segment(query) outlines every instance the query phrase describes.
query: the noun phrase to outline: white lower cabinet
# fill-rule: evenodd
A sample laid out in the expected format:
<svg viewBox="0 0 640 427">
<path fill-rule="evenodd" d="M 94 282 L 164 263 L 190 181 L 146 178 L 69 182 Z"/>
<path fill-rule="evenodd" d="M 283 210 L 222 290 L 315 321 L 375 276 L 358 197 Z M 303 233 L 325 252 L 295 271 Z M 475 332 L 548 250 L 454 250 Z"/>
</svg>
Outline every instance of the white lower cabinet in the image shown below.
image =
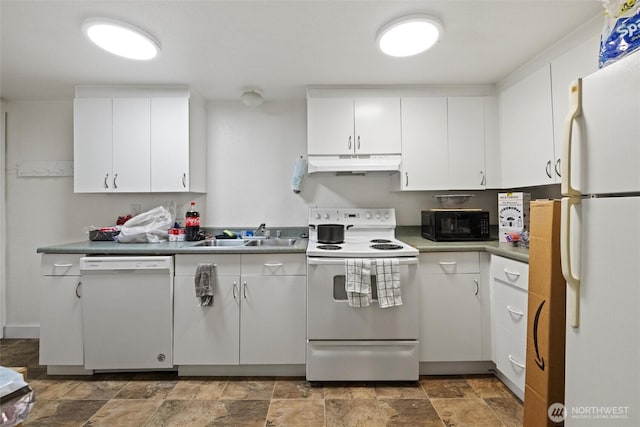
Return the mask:
<svg viewBox="0 0 640 427">
<path fill-rule="evenodd" d="M 79 260 L 84 255 L 54 254 L 44 254 L 41 261 L 40 324 L 40 340 L 39 363 L 43 365 L 84 366 L 82 330 L 81 278 L 79 271 Z"/>
<path fill-rule="evenodd" d="M 306 328 L 306 260 L 303 254 L 275 254 L 219 255 L 176 255 L 176 271 L 174 301 L 174 365 L 236 365 L 305 364 Z M 212 263 L 216 265 L 216 280 L 213 306 L 199 307 L 195 295 L 194 274 L 199 263 Z"/>
<path fill-rule="evenodd" d="M 488 360 L 483 349 L 483 324 L 489 319 L 484 319 L 482 305 L 483 301 L 481 293 L 484 287 L 480 284 L 480 257 L 478 252 L 440 252 L 438 253 L 421 253 L 419 266 L 421 279 L 420 362 L 451 362 Z"/>
<path fill-rule="evenodd" d="M 524 394 L 525 376 L 526 334 L 528 298 L 528 264 L 498 256 L 492 254 L 491 263 L 492 312 L 492 325 L 493 359 L 499 372 L 507 379 L 506 383 L 516 395 L 523 399 Z"/>
</svg>

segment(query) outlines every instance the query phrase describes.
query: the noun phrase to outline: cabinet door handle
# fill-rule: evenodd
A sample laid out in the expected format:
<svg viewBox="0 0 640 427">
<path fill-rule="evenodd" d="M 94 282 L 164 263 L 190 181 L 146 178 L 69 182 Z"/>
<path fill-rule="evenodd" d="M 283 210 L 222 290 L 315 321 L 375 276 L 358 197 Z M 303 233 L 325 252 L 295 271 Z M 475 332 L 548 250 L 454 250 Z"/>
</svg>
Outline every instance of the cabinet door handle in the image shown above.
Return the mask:
<svg viewBox="0 0 640 427">
<path fill-rule="evenodd" d="M 408 187 L 409 183 L 408 172 L 405 172 L 405 186 Z"/>
<path fill-rule="evenodd" d="M 358 136 L 357 141 L 357 148 L 359 151 L 360 147 L 360 136 Z"/>
<path fill-rule="evenodd" d="M 545 171 L 548 177 L 551 178 L 552 178 L 551 169 L 552 165 L 552 161 L 550 160 L 549 160 L 546 165 Z"/>
<path fill-rule="evenodd" d="M 558 177 L 562 177 L 560 170 L 561 159 L 557 159 L 555 163 L 555 171 Z"/>
<path fill-rule="evenodd" d="M 477 296 L 479 292 L 479 284 L 478 280 L 474 278 L 473 280 L 475 284 L 475 295 Z"/>
<path fill-rule="evenodd" d="M 104 188 L 107 189 L 109 188 L 107 180 L 108 180 L 109 174 L 108 172 L 105 176 L 104 181 Z"/>
<path fill-rule="evenodd" d="M 513 276 L 517 279 L 520 275 L 520 273 L 511 271 L 505 268 L 503 271 L 508 276 Z"/>
<path fill-rule="evenodd" d="M 520 363 L 515 360 L 511 354 L 509 354 L 508 357 L 509 361 L 513 364 L 523 369 L 525 369 L 525 365 Z"/>
<path fill-rule="evenodd" d="M 116 189 L 118 188 L 117 184 L 117 180 L 118 174 L 116 174 L 118 173 L 114 174 L 113 183 L 113 188 Z"/>
<path fill-rule="evenodd" d="M 183 173 L 182 180 L 183 189 L 184 188 L 186 188 L 186 173 Z"/>
<path fill-rule="evenodd" d="M 81 291 L 81 287 L 82 283 L 83 282 L 79 281 L 75 289 L 75 294 L 78 299 L 80 299 L 82 294 L 78 291 Z"/>
<path fill-rule="evenodd" d="M 506 307 L 508 311 L 520 317 L 524 316 L 524 312 L 519 311 L 508 305 L 507 307 Z"/>
<path fill-rule="evenodd" d="M 484 173 L 484 171 L 480 171 L 481 179 L 480 185 L 485 185 L 486 183 L 486 177 Z"/>
<path fill-rule="evenodd" d="M 71 264 L 61 264 L 53 263 L 54 267 L 62 268 L 66 268 L 71 267 L 74 265 L 70 263 Z"/>
<path fill-rule="evenodd" d="M 265 263 L 264 266 L 267 267 L 272 268 L 279 267 L 283 266 L 283 263 Z"/>
<path fill-rule="evenodd" d="M 349 136 L 348 141 L 348 149 L 351 150 L 352 146 L 352 136 Z"/>
<path fill-rule="evenodd" d="M 243 283 L 243 298 L 245 299 L 247 298 L 246 293 L 247 283 L 245 280 Z"/>
<path fill-rule="evenodd" d="M 232 291 L 234 300 L 237 300 L 237 296 L 236 292 L 237 288 L 237 281 L 236 283 L 234 280 L 233 285 Z"/>
</svg>

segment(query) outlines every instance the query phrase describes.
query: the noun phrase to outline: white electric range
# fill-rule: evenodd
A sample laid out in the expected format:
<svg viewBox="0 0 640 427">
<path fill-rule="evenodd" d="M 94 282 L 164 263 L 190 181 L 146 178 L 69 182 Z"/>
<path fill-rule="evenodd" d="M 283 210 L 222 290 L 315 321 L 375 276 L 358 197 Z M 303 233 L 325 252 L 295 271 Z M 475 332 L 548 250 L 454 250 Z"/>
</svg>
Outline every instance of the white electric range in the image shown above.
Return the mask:
<svg viewBox="0 0 640 427">
<path fill-rule="evenodd" d="M 308 381 L 414 381 L 418 379 L 419 293 L 417 276 L 418 250 L 395 238 L 395 209 L 313 208 L 309 212 L 310 233 L 307 254 L 308 269 L 307 286 L 307 346 L 306 375 Z M 345 289 L 346 275 L 346 261 L 354 258 L 367 258 L 371 263 L 371 305 L 364 307 L 353 307 L 349 305 Z M 402 305 L 382 309 L 377 302 L 375 265 L 381 259 L 398 258 Z M 344 238 L 342 243 L 329 244 L 318 241 L 317 225 L 330 224 L 344 225 Z"/>
</svg>

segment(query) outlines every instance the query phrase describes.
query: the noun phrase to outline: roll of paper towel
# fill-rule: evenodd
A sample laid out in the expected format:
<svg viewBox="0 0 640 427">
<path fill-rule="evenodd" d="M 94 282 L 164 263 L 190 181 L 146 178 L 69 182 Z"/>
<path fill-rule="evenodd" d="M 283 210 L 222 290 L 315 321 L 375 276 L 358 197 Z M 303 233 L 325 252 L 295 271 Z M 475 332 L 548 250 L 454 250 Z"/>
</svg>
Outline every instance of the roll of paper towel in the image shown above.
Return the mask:
<svg viewBox="0 0 640 427">
<path fill-rule="evenodd" d="M 307 168 L 307 164 L 306 160 L 302 157 L 295 160 L 292 181 L 292 186 L 293 192 L 297 194 L 300 193 L 303 179 Z"/>
</svg>

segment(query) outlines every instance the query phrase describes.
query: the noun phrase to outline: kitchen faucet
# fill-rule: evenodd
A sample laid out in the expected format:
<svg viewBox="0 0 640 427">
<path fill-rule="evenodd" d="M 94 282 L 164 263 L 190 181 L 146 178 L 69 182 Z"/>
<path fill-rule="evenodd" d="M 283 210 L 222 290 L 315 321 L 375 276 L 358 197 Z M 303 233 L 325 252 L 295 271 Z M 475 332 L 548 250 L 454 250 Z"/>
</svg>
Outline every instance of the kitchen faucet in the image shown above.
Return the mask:
<svg viewBox="0 0 640 427">
<path fill-rule="evenodd" d="M 266 225 L 267 224 L 263 223 L 258 226 L 258 227 L 254 232 L 254 236 L 265 236 L 269 237 L 269 233 L 270 234 L 266 229 Z"/>
</svg>

